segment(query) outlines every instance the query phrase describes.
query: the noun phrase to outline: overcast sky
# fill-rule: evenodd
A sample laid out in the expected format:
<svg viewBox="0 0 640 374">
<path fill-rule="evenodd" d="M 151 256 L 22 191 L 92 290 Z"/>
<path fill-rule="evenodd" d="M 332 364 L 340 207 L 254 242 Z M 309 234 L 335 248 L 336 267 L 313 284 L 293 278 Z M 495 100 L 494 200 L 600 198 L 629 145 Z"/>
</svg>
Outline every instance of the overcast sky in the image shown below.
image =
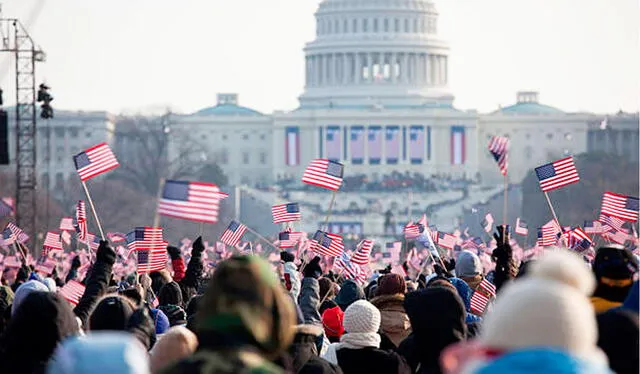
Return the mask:
<svg viewBox="0 0 640 374">
<path fill-rule="evenodd" d="M 1 0 L 4 17 L 17 17 L 29 23 L 31 34 L 48 55 L 47 63 L 38 65 L 38 76 L 52 87 L 55 108 L 119 111 L 169 107 L 174 111 L 189 112 L 215 104 L 216 92 L 237 92 L 242 104 L 265 112 L 294 109 L 304 84 L 302 50 L 304 43 L 313 39 L 315 26 L 313 15 L 320 0 Z M 450 80 L 456 107 L 486 111 L 513 103 L 517 89 L 539 89 L 541 101 L 568 111 L 614 112 L 618 110 L 637 111 L 639 106 L 640 81 L 639 0 L 435 0 L 440 13 L 439 33 L 451 43 Z M 12 102 L 14 73 L 4 54 L 0 63 L 0 83 L 5 90 L 5 101 Z M 33 9 L 43 3 L 40 14 L 35 18 Z"/>
</svg>

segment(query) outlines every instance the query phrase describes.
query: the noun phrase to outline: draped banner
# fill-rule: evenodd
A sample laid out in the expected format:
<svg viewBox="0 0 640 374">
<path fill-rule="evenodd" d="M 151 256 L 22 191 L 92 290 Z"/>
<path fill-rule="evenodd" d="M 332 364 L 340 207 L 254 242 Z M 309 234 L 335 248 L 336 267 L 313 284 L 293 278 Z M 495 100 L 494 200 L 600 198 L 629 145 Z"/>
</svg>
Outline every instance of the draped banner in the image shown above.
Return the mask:
<svg viewBox="0 0 640 374">
<path fill-rule="evenodd" d="M 300 161 L 300 150 L 299 131 L 299 127 L 285 127 L 285 165 L 290 166 L 295 166 L 299 165 Z"/>
<path fill-rule="evenodd" d="M 425 148 L 425 137 L 424 126 L 415 125 L 410 127 L 409 132 L 409 156 L 411 164 L 422 164 L 424 158 Z"/>
<path fill-rule="evenodd" d="M 342 156 L 341 155 L 341 145 L 342 147 L 340 127 L 338 126 L 328 126 L 326 130 L 326 158 L 332 161 L 340 161 Z"/>
<path fill-rule="evenodd" d="M 369 164 L 380 164 L 382 156 L 382 126 L 370 126 L 368 132 L 368 148 Z"/>
<path fill-rule="evenodd" d="M 465 146 L 466 148 L 465 139 L 465 128 L 462 126 L 451 126 L 451 165 L 461 165 L 465 163 Z"/>
<path fill-rule="evenodd" d="M 364 126 L 352 126 L 350 130 L 350 146 L 351 160 L 352 164 L 363 164 L 364 160 L 365 140 L 365 131 Z"/>
<path fill-rule="evenodd" d="M 400 130 L 399 126 L 386 126 L 385 138 L 386 158 L 387 164 L 397 164 L 400 157 Z"/>
</svg>

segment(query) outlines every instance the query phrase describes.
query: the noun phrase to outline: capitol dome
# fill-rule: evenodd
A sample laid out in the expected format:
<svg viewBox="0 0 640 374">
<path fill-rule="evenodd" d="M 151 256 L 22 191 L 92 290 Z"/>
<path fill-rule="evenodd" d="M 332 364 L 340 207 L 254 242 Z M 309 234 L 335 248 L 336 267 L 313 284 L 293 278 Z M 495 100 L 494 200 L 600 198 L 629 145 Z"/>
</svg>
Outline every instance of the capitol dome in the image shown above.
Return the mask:
<svg viewBox="0 0 640 374">
<path fill-rule="evenodd" d="M 299 98 L 301 107 L 343 106 L 380 104 L 386 106 L 400 105 L 404 106 L 432 104 L 451 105 L 453 98 L 448 87 L 448 44 L 437 36 L 438 13 L 433 2 L 428 0 L 325 0 L 320 4 L 316 13 L 316 39 L 305 45 L 306 72 L 305 92 Z"/>
</svg>

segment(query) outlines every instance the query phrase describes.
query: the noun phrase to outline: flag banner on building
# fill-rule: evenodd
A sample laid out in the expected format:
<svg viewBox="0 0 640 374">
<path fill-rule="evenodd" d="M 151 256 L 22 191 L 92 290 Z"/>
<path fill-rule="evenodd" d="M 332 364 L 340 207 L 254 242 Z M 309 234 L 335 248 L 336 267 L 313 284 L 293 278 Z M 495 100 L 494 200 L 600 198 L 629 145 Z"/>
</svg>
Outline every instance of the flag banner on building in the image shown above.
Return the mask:
<svg viewBox="0 0 640 374">
<path fill-rule="evenodd" d="M 59 295 L 60 295 L 72 304 L 77 305 L 82 297 L 85 291 L 85 286 L 81 283 L 74 280 L 70 280 L 70 281 L 66 283 L 63 287 L 58 290 Z"/>
<path fill-rule="evenodd" d="M 507 175 L 508 167 L 508 157 L 509 139 L 505 137 L 493 136 L 490 141 L 488 147 L 489 151 L 492 155 L 498 166 L 502 175 Z"/>
<path fill-rule="evenodd" d="M 279 243 L 279 247 L 282 249 L 286 249 L 293 248 L 301 239 L 303 234 L 300 232 L 285 231 L 279 233 L 278 239 Z"/>
<path fill-rule="evenodd" d="M 358 245 L 356 250 L 351 258 L 351 262 L 358 265 L 367 265 L 369 262 L 372 249 L 374 244 L 373 240 L 363 239 Z"/>
<path fill-rule="evenodd" d="M 221 236 L 220 240 L 227 245 L 234 247 L 237 245 L 244 234 L 247 230 L 246 226 L 234 220 L 230 222 L 230 223 Z"/>
<path fill-rule="evenodd" d="M 447 249 L 452 250 L 456 244 L 457 240 L 457 238 L 449 233 L 439 232 L 438 235 L 438 239 L 437 244 L 442 247 Z"/>
<path fill-rule="evenodd" d="M 61 240 L 60 239 L 60 233 L 58 232 L 50 231 L 46 233 L 45 238 L 43 244 L 43 251 L 49 252 L 47 251 L 51 250 L 61 250 L 63 249 Z"/>
<path fill-rule="evenodd" d="M 369 164 L 376 165 L 381 163 L 382 155 L 383 130 L 381 126 L 370 126 L 368 130 L 367 139 L 367 148 L 368 154 Z"/>
<path fill-rule="evenodd" d="M 350 129 L 350 144 L 349 142 L 350 151 L 351 163 L 356 165 L 364 163 L 365 147 L 365 131 L 364 126 L 352 126 Z"/>
<path fill-rule="evenodd" d="M 71 231 L 75 232 L 74 222 L 73 217 L 63 217 L 60 222 L 59 225 L 59 229 L 63 231 Z"/>
<path fill-rule="evenodd" d="M 163 229 L 160 227 L 136 227 L 133 231 L 129 232 L 126 237 L 127 246 L 130 251 L 147 250 L 157 248 L 161 248 L 166 251 L 166 246 L 162 247 L 164 242 L 163 239 Z"/>
<path fill-rule="evenodd" d="M 161 246 L 155 248 L 138 250 L 136 251 L 137 257 L 137 269 L 138 273 L 147 273 L 151 272 L 158 271 L 165 269 L 167 264 L 168 259 L 168 255 L 166 249 L 168 242 L 163 242 Z"/>
<path fill-rule="evenodd" d="M 9 229 L 12 235 L 13 240 L 18 242 L 19 243 L 24 243 L 28 241 L 29 240 L 29 236 L 20 228 L 15 224 L 13 222 L 9 222 L 6 227 L 7 228 Z"/>
<path fill-rule="evenodd" d="M 411 164 L 422 164 L 425 157 L 425 137 L 424 126 L 410 126 L 409 131 L 409 158 Z"/>
<path fill-rule="evenodd" d="M 274 224 L 290 222 L 301 221 L 301 214 L 300 209 L 298 203 L 287 203 L 285 204 L 273 205 L 271 210 Z"/>
<path fill-rule="evenodd" d="M 342 159 L 341 150 L 342 147 L 341 130 L 339 126 L 327 126 L 326 131 L 325 148 L 325 152 L 326 158 L 332 161 L 339 161 Z"/>
<path fill-rule="evenodd" d="M 481 225 L 485 231 L 486 232 L 488 233 L 492 231 L 494 220 L 494 219 L 491 213 L 487 213 L 481 223 Z"/>
<path fill-rule="evenodd" d="M 158 204 L 158 213 L 165 216 L 199 222 L 210 223 L 217 223 L 218 219 L 219 204 L 220 200 L 229 196 L 220 191 L 219 187 L 212 183 L 193 182 L 187 181 L 167 180 L 164 185 L 163 192 Z"/>
<path fill-rule="evenodd" d="M 592 244 L 592 240 L 583 229 L 577 227 L 570 231 L 569 239 L 568 243 L 570 248 L 580 252 L 584 251 L 590 248 Z"/>
<path fill-rule="evenodd" d="M 73 158 L 75 166 L 80 178 L 83 182 L 96 176 L 114 169 L 120 165 L 107 143 L 101 143 L 77 154 Z"/>
<path fill-rule="evenodd" d="M 635 222 L 638 220 L 639 210 L 639 199 L 636 197 L 627 196 L 609 192 L 605 192 L 603 196 L 601 210 L 601 214 L 603 214 L 618 218 L 625 221 Z"/>
<path fill-rule="evenodd" d="M 461 165 L 465 163 L 465 159 L 466 155 L 465 153 L 466 143 L 465 134 L 465 130 L 464 126 L 451 126 L 451 138 L 450 142 L 451 156 L 451 165 Z"/>
<path fill-rule="evenodd" d="M 76 203 L 75 221 L 74 225 L 77 233 L 77 235 L 80 240 L 85 240 L 87 232 L 87 228 L 86 207 L 84 201 L 80 200 Z"/>
<path fill-rule="evenodd" d="M 342 183 L 343 179 L 344 166 L 340 163 L 324 159 L 314 159 L 305 170 L 302 179 L 303 183 L 309 184 L 335 191 L 339 189 Z"/>
<path fill-rule="evenodd" d="M 496 289 L 494 285 L 485 278 L 484 278 L 478 286 L 471 299 L 470 306 L 471 304 L 471 312 L 478 315 L 482 315 L 484 312 L 491 298 L 494 298 L 496 295 Z"/>
<path fill-rule="evenodd" d="M 387 126 L 385 130 L 385 146 L 386 160 L 387 164 L 397 164 L 399 160 L 401 155 L 400 126 Z"/>
<path fill-rule="evenodd" d="M 528 230 L 528 225 L 525 221 L 518 217 L 516 222 L 515 233 L 522 236 L 527 236 L 529 231 Z"/>
<path fill-rule="evenodd" d="M 600 234 L 604 232 L 605 232 L 605 230 L 601 222 L 599 221 L 594 221 L 588 220 L 590 221 L 584 221 L 584 231 L 589 234 Z"/>
<path fill-rule="evenodd" d="M 3 217 L 7 217 L 13 215 L 13 207 L 6 202 L 5 203 L 4 199 L 0 199 L 0 218 Z"/>
<path fill-rule="evenodd" d="M 572 156 L 551 163 L 545 164 L 536 168 L 535 169 L 536 174 L 539 181 L 540 187 L 543 192 L 547 192 L 571 184 L 578 182 L 580 179 Z"/>
<path fill-rule="evenodd" d="M 319 230 L 312 236 L 312 245 L 311 249 L 318 254 L 322 255 L 327 256 L 335 257 L 341 255 L 344 249 L 344 244 L 341 237 L 339 235 L 331 234 Z"/>
<path fill-rule="evenodd" d="M 300 135 L 298 127 L 285 127 L 285 165 L 290 166 L 296 166 L 300 164 Z"/>
</svg>

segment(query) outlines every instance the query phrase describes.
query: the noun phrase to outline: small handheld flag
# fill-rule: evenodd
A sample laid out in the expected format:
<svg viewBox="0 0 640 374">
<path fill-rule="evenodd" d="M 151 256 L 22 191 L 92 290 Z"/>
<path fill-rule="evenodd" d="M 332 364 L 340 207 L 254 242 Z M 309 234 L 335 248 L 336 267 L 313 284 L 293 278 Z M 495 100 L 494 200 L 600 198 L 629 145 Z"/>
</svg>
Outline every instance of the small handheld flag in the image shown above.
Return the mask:
<svg viewBox="0 0 640 374">
<path fill-rule="evenodd" d="M 78 154 L 73 157 L 75 166 L 80 178 L 83 182 L 96 176 L 109 171 L 118 167 L 119 164 L 112 151 L 107 143 L 101 143 Z"/>
<path fill-rule="evenodd" d="M 363 239 L 359 244 L 356 251 L 353 254 L 351 258 L 351 262 L 358 265 L 367 265 L 369 262 L 371 252 L 374 243 L 373 240 Z"/>
<path fill-rule="evenodd" d="M 84 293 L 86 287 L 82 283 L 72 280 L 68 281 L 63 287 L 59 289 L 58 293 L 65 299 L 74 305 L 78 304 Z"/>
<path fill-rule="evenodd" d="M 302 181 L 304 183 L 313 185 L 335 191 L 339 189 L 343 180 L 344 166 L 340 163 L 326 159 L 315 159 L 308 165 L 303 174 Z"/>
<path fill-rule="evenodd" d="M 246 226 L 234 220 L 229 223 L 229 225 L 220 238 L 223 243 L 233 247 L 237 245 L 244 234 L 247 230 Z"/>
<path fill-rule="evenodd" d="M 638 220 L 639 210 L 639 199 L 636 197 L 627 196 L 609 192 L 605 192 L 603 196 L 601 210 L 601 214 L 619 218 L 620 219 L 626 221 L 635 222 Z"/>
<path fill-rule="evenodd" d="M 282 223 L 298 221 L 301 219 L 301 215 L 298 203 L 285 203 L 287 204 L 273 205 L 272 208 L 273 223 L 275 224 Z"/>
<path fill-rule="evenodd" d="M 580 179 L 572 156 L 547 164 L 540 166 L 535 169 L 536 174 L 543 192 L 547 192 L 571 184 L 578 182 Z"/>
<path fill-rule="evenodd" d="M 317 253 L 322 255 L 335 257 L 341 255 L 344 249 L 344 244 L 341 237 L 338 235 L 326 233 L 322 231 L 318 230 L 314 235 L 312 239 L 313 247 L 312 245 L 312 250 Z"/>
<path fill-rule="evenodd" d="M 516 224 L 515 233 L 519 235 L 526 236 L 528 235 L 528 224 L 523 220 L 519 218 L 517 218 Z"/>
<path fill-rule="evenodd" d="M 509 139 L 505 137 L 493 136 L 490 141 L 488 147 L 489 151 L 492 155 L 497 163 L 499 168 L 502 175 L 507 175 L 508 167 L 508 155 Z"/>
<path fill-rule="evenodd" d="M 194 221 L 199 222 L 214 223 L 218 222 L 219 201 L 229 196 L 221 191 L 217 185 L 211 183 L 191 182 L 187 181 L 167 180 L 164 185 L 163 192 L 158 204 L 158 213 L 165 216 Z"/>
</svg>

